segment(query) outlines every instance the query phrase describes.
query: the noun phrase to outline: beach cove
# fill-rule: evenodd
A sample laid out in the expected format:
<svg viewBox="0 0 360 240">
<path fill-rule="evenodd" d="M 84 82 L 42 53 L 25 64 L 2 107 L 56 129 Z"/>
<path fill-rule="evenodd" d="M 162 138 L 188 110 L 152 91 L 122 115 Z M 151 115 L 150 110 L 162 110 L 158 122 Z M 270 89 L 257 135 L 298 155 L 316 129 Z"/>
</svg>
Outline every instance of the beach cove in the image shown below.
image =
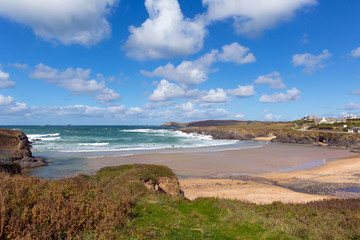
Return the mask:
<svg viewBox="0 0 360 240">
<path fill-rule="evenodd" d="M 90 158 L 90 168 L 100 168 L 106 166 L 113 166 L 122 164 L 137 163 L 165 165 L 171 168 L 178 177 L 183 191 L 186 197 L 192 200 L 201 197 L 213 197 L 246 201 L 261 204 L 268 204 L 278 200 L 284 203 L 301 203 L 334 198 L 345 198 L 360 197 L 358 190 L 360 186 L 360 176 L 357 172 L 360 167 L 360 159 L 359 155 L 348 150 L 323 147 L 273 143 L 269 143 L 260 148 L 209 152 L 177 153 L 156 153 L 140 154 L 117 157 Z"/>
<path fill-rule="evenodd" d="M 180 180 L 181 186 L 187 198 L 192 199 L 199 197 L 215 197 L 244 200 L 259 203 L 270 203 L 274 201 L 291 202 L 305 202 L 336 197 L 358 197 L 357 189 L 360 181 L 356 176 L 356 165 L 350 169 L 354 173 L 347 175 L 352 176 L 351 181 L 344 182 L 340 179 L 345 175 L 341 170 L 348 157 L 356 161 L 357 154 L 347 149 L 326 147 L 309 144 L 292 144 L 273 142 L 268 142 L 275 137 L 258 137 L 253 140 L 213 140 L 211 136 L 198 133 L 182 133 L 178 131 L 159 127 L 131 126 L 124 127 L 106 126 L 77 126 L 75 127 L 33 127 L 25 128 L 31 140 L 35 140 L 33 149 L 35 156 L 44 157 L 50 160 L 49 166 L 40 168 L 25 170 L 25 174 L 45 178 L 59 178 L 75 176 L 79 174 L 94 174 L 103 167 L 137 163 L 163 165 L 170 167 Z M 329 179 L 325 184 L 320 178 L 314 179 L 301 175 L 305 171 L 317 171 L 336 162 L 338 171 L 331 170 L 328 174 L 334 177 L 332 183 Z"/>
</svg>

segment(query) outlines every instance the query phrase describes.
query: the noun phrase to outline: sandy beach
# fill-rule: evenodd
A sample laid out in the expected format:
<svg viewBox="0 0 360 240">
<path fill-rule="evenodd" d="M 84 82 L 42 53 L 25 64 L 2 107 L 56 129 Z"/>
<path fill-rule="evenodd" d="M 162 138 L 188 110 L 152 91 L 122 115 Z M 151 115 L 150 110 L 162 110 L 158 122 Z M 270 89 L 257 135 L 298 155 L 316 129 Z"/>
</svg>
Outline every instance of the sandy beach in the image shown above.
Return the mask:
<svg viewBox="0 0 360 240">
<path fill-rule="evenodd" d="M 360 154 L 354 156 L 331 162 L 323 166 L 307 170 L 282 173 L 265 174 L 243 178 L 245 180 L 235 179 L 201 179 L 181 180 L 181 184 L 186 196 L 190 199 L 194 199 L 198 197 L 215 197 L 240 200 L 258 203 L 270 203 L 274 201 L 280 201 L 286 203 L 301 203 L 330 198 L 339 197 L 343 198 L 360 197 L 360 176 L 359 172 L 360 166 Z M 343 189 L 351 190 L 345 192 Z"/>
<path fill-rule="evenodd" d="M 360 167 L 360 155 L 347 150 L 313 146 L 270 143 L 262 147 L 251 149 L 231 150 L 212 152 L 182 153 L 160 153 L 138 154 L 126 156 L 106 157 L 89 159 L 89 167 L 95 169 L 103 167 L 131 163 L 161 164 L 170 167 L 179 177 L 182 189 L 186 197 L 190 199 L 201 197 L 215 197 L 240 200 L 265 204 L 280 201 L 286 203 L 301 203 L 318 200 L 340 197 L 360 197 L 358 192 L 346 192 L 341 189 L 360 188 L 360 175 L 358 171 Z"/>
<path fill-rule="evenodd" d="M 152 164 L 165 165 L 171 168 L 180 179 L 197 178 L 228 178 L 232 176 L 255 175 L 279 172 L 287 172 L 306 169 L 321 166 L 328 162 L 355 155 L 348 150 L 302 145 L 274 143 L 270 143 L 261 147 L 235 150 L 231 150 L 208 152 L 160 153 L 153 153 L 139 154 L 120 156 L 113 156 L 94 158 L 88 159 L 88 168 L 96 170 L 106 166 L 112 166 L 135 163 Z"/>
</svg>

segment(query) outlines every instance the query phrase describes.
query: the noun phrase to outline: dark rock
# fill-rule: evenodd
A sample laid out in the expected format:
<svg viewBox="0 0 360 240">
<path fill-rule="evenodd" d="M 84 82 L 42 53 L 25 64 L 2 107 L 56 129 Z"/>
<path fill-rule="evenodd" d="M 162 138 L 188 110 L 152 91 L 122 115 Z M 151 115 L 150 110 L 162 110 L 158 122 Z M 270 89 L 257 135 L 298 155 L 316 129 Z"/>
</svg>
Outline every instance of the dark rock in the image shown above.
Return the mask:
<svg viewBox="0 0 360 240">
<path fill-rule="evenodd" d="M 15 130 L 3 129 L 0 128 L 0 151 L 4 151 L 11 152 L 11 161 L 19 164 L 21 168 L 32 168 L 37 167 L 44 166 L 48 165 L 44 159 L 38 158 L 33 157 L 30 149 L 31 147 L 30 143 L 27 137 L 23 132 Z"/>
<path fill-rule="evenodd" d="M 26 157 L 19 159 L 14 161 L 14 162 L 19 164 L 20 165 L 22 169 L 27 168 L 34 168 L 38 167 L 47 166 L 48 164 L 45 160 L 44 158 Z"/>
<path fill-rule="evenodd" d="M 158 182 L 155 182 L 151 180 L 145 181 L 143 181 L 144 186 L 150 190 L 150 191 L 168 194 L 168 195 L 173 196 L 183 196 L 184 194 L 182 190 L 181 189 L 179 181 L 175 178 L 164 177 L 160 177 Z"/>
</svg>

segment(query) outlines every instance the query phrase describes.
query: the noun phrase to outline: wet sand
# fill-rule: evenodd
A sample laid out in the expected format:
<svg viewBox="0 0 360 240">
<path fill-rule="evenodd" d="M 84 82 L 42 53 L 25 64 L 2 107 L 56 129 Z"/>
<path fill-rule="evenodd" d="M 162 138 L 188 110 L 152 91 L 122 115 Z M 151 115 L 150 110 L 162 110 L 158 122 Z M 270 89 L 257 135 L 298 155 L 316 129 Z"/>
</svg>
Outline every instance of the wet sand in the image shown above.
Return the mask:
<svg viewBox="0 0 360 240">
<path fill-rule="evenodd" d="M 117 156 L 94 158 L 88 159 L 88 168 L 96 170 L 106 166 L 114 166 L 124 164 L 139 163 L 164 165 L 170 167 L 180 179 L 189 178 L 208 178 L 221 177 L 226 178 L 230 176 L 253 175 L 278 172 L 286 172 L 311 168 L 321 166 L 330 161 L 333 161 L 343 157 L 355 155 L 347 150 L 300 145 L 274 143 L 270 143 L 262 147 L 247 149 L 218 151 L 216 152 L 172 153 L 157 153 L 139 154 L 124 156 Z"/>
</svg>

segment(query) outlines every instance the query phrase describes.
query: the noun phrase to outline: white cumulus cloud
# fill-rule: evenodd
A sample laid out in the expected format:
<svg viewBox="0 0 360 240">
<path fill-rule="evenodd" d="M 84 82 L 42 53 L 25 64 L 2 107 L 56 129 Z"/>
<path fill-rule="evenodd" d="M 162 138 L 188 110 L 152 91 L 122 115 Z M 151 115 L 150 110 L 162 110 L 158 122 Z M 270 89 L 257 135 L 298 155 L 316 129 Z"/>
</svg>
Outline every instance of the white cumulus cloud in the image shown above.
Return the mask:
<svg viewBox="0 0 360 240">
<path fill-rule="evenodd" d="M 251 63 L 256 61 L 256 60 L 255 56 L 251 53 L 249 48 L 244 47 L 239 44 L 235 42 L 231 44 L 223 46 L 222 48 L 223 52 L 218 55 L 220 61 L 227 62 L 233 62 L 239 65 L 242 64 Z"/>
<path fill-rule="evenodd" d="M 269 74 L 265 75 L 263 75 L 259 76 L 254 82 L 254 83 L 261 84 L 269 84 L 270 88 L 280 89 L 285 88 L 287 87 L 283 84 L 282 79 L 279 72 L 276 71 Z"/>
<path fill-rule="evenodd" d="M 0 3 L 0 16 L 7 18 L 18 23 L 27 25 L 33 30 L 35 34 L 47 41 L 55 40 L 64 44 L 79 44 L 89 46 L 96 44 L 105 38 L 109 37 L 111 32 L 111 28 L 107 18 L 112 7 L 114 7 L 118 0 L 50 0 L 46 1 L 42 0 L 10 0 L 12 1 L 2 0 Z"/>
<path fill-rule="evenodd" d="M 10 80 L 10 74 L 5 72 L 3 72 L 0 68 L 0 88 L 9 88 L 14 86 L 15 84 L 15 82 Z"/>
<path fill-rule="evenodd" d="M 235 118 L 240 119 L 241 119 L 245 118 L 245 114 L 237 114 L 236 113 Z"/>
<path fill-rule="evenodd" d="M 6 97 L 0 94 L 0 109 L 2 116 L 16 116 L 20 115 L 21 116 L 25 114 L 29 110 L 26 104 L 24 103 L 16 102 L 14 97 L 10 96 L 8 96 Z"/>
<path fill-rule="evenodd" d="M 326 60 L 332 57 L 332 55 L 326 48 L 322 53 L 318 55 L 314 55 L 309 53 L 300 54 L 296 54 L 292 56 L 292 60 L 291 62 L 295 67 L 300 66 L 304 66 L 304 73 L 311 74 L 315 72 L 317 70 L 321 69 L 325 67 L 324 62 Z"/>
<path fill-rule="evenodd" d="M 203 0 L 203 5 L 208 8 L 206 15 L 209 21 L 217 21 L 232 18 L 234 19 L 234 25 L 237 32 L 250 37 L 255 37 L 260 35 L 264 30 L 273 28 L 283 22 L 289 21 L 295 16 L 296 12 L 306 7 L 315 5 L 318 1 L 314 0 L 271 0 L 273 1 L 264 0 Z"/>
<path fill-rule="evenodd" d="M 154 71 L 150 72 L 142 70 L 141 73 L 148 77 L 162 77 L 167 79 L 173 81 L 177 82 L 184 86 L 190 86 L 197 85 L 207 80 L 207 74 L 209 73 L 211 65 L 216 61 L 217 50 L 214 50 L 209 53 L 205 55 L 194 61 L 184 61 L 176 67 L 173 64 L 169 63 L 167 65 L 158 67 Z"/>
<path fill-rule="evenodd" d="M 6 97 L 2 95 L 0 95 L 0 106 L 3 106 L 8 105 L 14 102 L 15 100 L 13 97 L 9 96 Z"/>
<path fill-rule="evenodd" d="M 355 58 L 360 58 L 360 47 L 357 48 L 352 50 L 351 52 L 351 56 Z"/>
<path fill-rule="evenodd" d="M 192 96 L 198 91 L 196 90 L 185 90 L 177 84 L 171 83 L 163 78 L 159 83 L 154 91 L 148 98 L 149 101 L 159 101 L 164 102 L 177 98 L 191 97 Z"/>
<path fill-rule="evenodd" d="M 171 108 L 157 113 L 157 117 L 160 119 L 167 119 L 172 120 L 177 119 L 177 121 L 187 122 L 202 119 L 206 120 L 207 119 L 219 119 L 226 118 L 230 116 L 230 113 L 224 109 L 219 108 L 213 109 L 207 109 L 205 110 L 196 108 L 195 104 L 191 102 L 185 102 L 187 103 L 178 104 Z"/>
<path fill-rule="evenodd" d="M 207 73 L 211 72 L 211 66 L 215 63 L 219 61 L 228 62 L 232 62 L 236 64 L 244 64 L 253 62 L 255 59 L 254 55 L 251 53 L 249 49 L 242 46 L 235 42 L 229 45 L 223 46 L 223 50 L 220 54 L 218 50 L 214 49 L 210 52 L 202 56 L 194 61 L 184 61 L 177 66 L 170 63 L 164 66 L 161 66 L 152 71 L 152 72 L 141 70 L 142 74 L 148 77 L 161 77 L 173 81 L 180 83 L 183 86 L 188 87 L 200 84 L 204 82 L 208 79 Z"/>
<path fill-rule="evenodd" d="M 178 99 L 183 98 L 188 99 L 188 102 L 199 106 L 205 108 L 215 107 L 216 106 L 221 105 L 229 101 L 226 91 L 220 88 L 214 89 L 207 91 L 205 90 L 201 91 L 198 89 L 187 89 L 163 79 L 157 86 L 153 93 L 148 97 L 149 103 L 145 105 L 145 108 L 149 108 L 168 106 L 172 104 L 174 99 Z"/>
<path fill-rule="evenodd" d="M 206 30 L 204 24 L 199 19 L 192 20 L 184 17 L 181 11 L 179 4 L 177 0 L 146 0 L 145 4 L 149 17 L 140 27 L 131 26 L 129 29 L 130 35 L 124 47 L 128 56 L 139 60 L 154 59 L 168 58 L 187 55 L 197 52 L 203 47 L 203 40 L 206 34 Z"/>
<path fill-rule="evenodd" d="M 30 78 L 42 80 L 49 83 L 54 83 L 58 86 L 71 91 L 73 95 L 83 95 L 94 96 L 94 99 L 103 104 L 107 104 L 119 99 L 120 95 L 111 89 L 107 88 L 104 81 L 99 82 L 94 79 L 90 79 L 90 74 L 91 70 L 89 69 L 75 68 L 77 69 L 69 68 L 63 71 L 60 71 L 40 63 L 35 68 L 30 74 Z"/>
<path fill-rule="evenodd" d="M 26 64 L 16 63 L 11 63 L 7 65 L 9 66 L 17 69 L 24 70 L 28 69 L 30 67 Z"/>
<path fill-rule="evenodd" d="M 286 91 L 286 93 L 275 93 L 272 95 L 268 95 L 266 94 L 261 96 L 259 100 L 260 102 L 265 103 L 280 103 L 291 102 L 296 101 L 300 99 L 300 91 L 296 88 L 295 87 L 291 89 Z"/>
<path fill-rule="evenodd" d="M 253 85 L 247 85 L 243 86 L 241 85 L 237 85 L 239 86 L 235 89 L 226 90 L 228 94 L 233 95 L 237 97 L 242 98 L 251 96 L 255 94 L 254 87 Z"/>
<path fill-rule="evenodd" d="M 229 98 L 224 90 L 220 88 L 215 89 L 217 90 L 213 89 L 209 90 L 208 92 L 204 91 L 201 92 L 198 97 L 194 102 L 199 104 L 200 107 L 208 108 L 213 107 L 224 104 L 225 103 L 229 101 Z"/>
<path fill-rule="evenodd" d="M 267 113 L 267 115 L 266 113 L 264 117 L 265 119 L 266 120 L 280 120 L 282 117 L 282 115 L 274 115 L 271 113 Z"/>
<path fill-rule="evenodd" d="M 353 110 L 360 109 L 360 105 L 352 102 L 348 104 L 341 108 L 341 109 L 348 110 Z"/>
</svg>

